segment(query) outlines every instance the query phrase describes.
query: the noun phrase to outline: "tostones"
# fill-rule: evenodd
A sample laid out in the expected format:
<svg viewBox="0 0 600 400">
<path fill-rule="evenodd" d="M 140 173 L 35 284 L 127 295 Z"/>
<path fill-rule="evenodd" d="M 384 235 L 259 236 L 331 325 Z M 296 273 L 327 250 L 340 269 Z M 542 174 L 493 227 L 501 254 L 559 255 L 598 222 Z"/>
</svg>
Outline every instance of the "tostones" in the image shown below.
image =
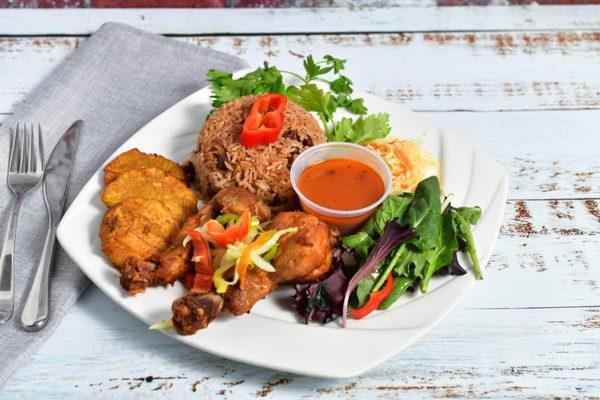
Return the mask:
<svg viewBox="0 0 600 400">
<path fill-rule="evenodd" d="M 115 180 L 106 187 L 102 193 L 101 200 L 109 209 L 122 201 L 134 197 L 139 197 L 158 200 L 162 202 L 168 208 L 179 223 L 183 223 L 186 219 L 197 211 L 197 198 L 193 191 L 182 182 L 163 170 L 156 168 L 145 168 L 147 169 L 131 170 L 123 173 Z"/>
<path fill-rule="evenodd" d="M 121 202 L 106 212 L 101 224 L 99 235 L 102 242 L 102 250 L 114 265 L 121 269 L 128 257 L 134 256 L 144 259 L 159 253 L 167 249 L 180 227 L 179 221 L 173 217 L 172 213 L 161 201 L 137 197 L 132 197 Z"/>
<path fill-rule="evenodd" d="M 155 154 L 146 154 L 135 148 L 121 154 L 107 164 L 103 170 L 105 175 L 104 184 L 107 185 L 117 179 L 122 173 L 133 170 L 148 168 L 158 168 L 170 174 L 177 179 L 181 181 L 185 181 L 185 175 L 184 171 L 180 165 L 162 156 Z"/>
</svg>

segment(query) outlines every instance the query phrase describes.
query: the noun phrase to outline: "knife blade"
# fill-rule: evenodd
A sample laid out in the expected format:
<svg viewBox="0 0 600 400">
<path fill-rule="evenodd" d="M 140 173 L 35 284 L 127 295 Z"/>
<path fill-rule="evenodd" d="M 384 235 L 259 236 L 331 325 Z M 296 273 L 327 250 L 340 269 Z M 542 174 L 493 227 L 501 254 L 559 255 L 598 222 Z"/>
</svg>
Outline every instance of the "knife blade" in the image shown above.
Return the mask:
<svg viewBox="0 0 600 400">
<path fill-rule="evenodd" d="M 53 149 L 44 171 L 43 189 L 45 202 L 49 219 L 49 224 L 45 242 L 40 261 L 21 316 L 22 327 L 29 331 L 37 331 L 43 328 L 48 320 L 49 312 L 49 288 L 51 268 L 53 258 L 57 228 L 61 218 L 68 191 L 68 186 L 77 148 L 82 121 L 78 120 L 69 127 Z"/>
</svg>

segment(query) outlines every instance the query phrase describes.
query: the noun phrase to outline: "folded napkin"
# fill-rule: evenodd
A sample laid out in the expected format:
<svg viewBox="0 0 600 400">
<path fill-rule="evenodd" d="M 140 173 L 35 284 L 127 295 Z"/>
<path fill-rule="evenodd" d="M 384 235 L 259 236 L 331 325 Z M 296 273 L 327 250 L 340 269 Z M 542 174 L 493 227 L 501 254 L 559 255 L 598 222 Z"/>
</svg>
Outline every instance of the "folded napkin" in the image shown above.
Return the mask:
<svg viewBox="0 0 600 400">
<path fill-rule="evenodd" d="M 207 84 L 206 73 L 211 68 L 233 71 L 246 67 L 246 63 L 236 57 L 151 34 L 121 24 L 106 23 L 54 70 L 50 77 L 39 86 L 13 114 L 0 125 L 0 177 L 5 178 L 8 159 L 9 129 L 21 121 L 42 124 L 46 159 L 62 134 L 77 118 L 84 121 L 74 167 L 70 182 L 66 208 L 95 171 L 125 140 L 164 110 Z M 20 328 L 20 316 L 26 293 L 38 263 L 46 231 L 47 220 L 41 187 L 29 193 L 21 207 L 15 251 L 15 314 L 11 320 L 0 326 L 0 387 L 4 384 L 16 368 L 27 359 L 56 328 L 88 283 L 86 278 L 62 250 L 57 247 L 51 287 L 51 316 L 48 324 L 41 332 L 29 333 Z M 12 194 L 3 181 L 0 185 L 0 239 L 4 237 Z"/>
</svg>

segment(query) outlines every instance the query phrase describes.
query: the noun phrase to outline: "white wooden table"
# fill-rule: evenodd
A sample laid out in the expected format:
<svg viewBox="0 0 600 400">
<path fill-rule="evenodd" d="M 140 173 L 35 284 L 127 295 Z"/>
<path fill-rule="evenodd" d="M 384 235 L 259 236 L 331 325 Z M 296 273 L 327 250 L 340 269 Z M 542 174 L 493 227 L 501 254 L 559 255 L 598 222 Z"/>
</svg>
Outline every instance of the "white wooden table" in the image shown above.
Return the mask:
<svg viewBox="0 0 600 400">
<path fill-rule="evenodd" d="M 535 397 L 600 397 L 600 6 L 495 7 L 445 8 L 234 10 L 13 10 L 0 12 L 0 114 L 6 115 L 80 43 L 105 20 L 119 20 L 153 32 L 174 35 L 175 39 L 236 54 L 256 65 L 265 59 L 281 67 L 297 68 L 301 56 L 330 54 L 349 59 L 349 73 L 357 87 L 400 103 L 466 135 L 500 161 L 510 172 L 510 192 L 501 236 L 484 279 L 451 315 L 413 346 L 363 376 L 341 381 L 307 378 L 240 364 L 196 351 L 153 331 L 118 307 L 95 288 L 91 286 L 53 336 L 0 390 L 1 399 L 56 398 L 223 398 L 332 399 L 336 398 Z"/>
</svg>

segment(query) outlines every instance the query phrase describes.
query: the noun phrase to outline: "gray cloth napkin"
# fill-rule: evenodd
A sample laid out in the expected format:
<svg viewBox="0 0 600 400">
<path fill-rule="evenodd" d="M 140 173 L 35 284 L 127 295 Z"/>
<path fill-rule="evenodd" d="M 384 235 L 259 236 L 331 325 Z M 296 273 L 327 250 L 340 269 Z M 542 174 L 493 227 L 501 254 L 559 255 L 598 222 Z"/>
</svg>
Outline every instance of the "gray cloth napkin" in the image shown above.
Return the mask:
<svg viewBox="0 0 600 400">
<path fill-rule="evenodd" d="M 67 58 L 26 100 L 13 114 L 0 125 L 0 177 L 4 181 L 8 161 L 9 129 L 19 122 L 42 123 L 46 160 L 61 135 L 77 118 L 84 121 L 68 194 L 67 207 L 90 177 L 99 167 L 125 140 L 164 110 L 207 84 L 206 73 L 211 68 L 233 71 L 246 67 L 245 62 L 236 57 L 151 34 L 121 24 L 106 23 Z M 61 249 L 57 248 L 51 287 L 51 318 L 44 330 L 32 334 L 20 328 L 20 315 L 28 288 L 39 259 L 48 223 L 40 186 L 25 198 L 20 214 L 17 234 L 15 264 L 15 313 L 12 319 L 0 327 L 0 387 L 4 384 L 17 367 L 33 354 L 43 341 L 51 335 L 88 283 L 87 279 Z M 0 236 L 3 240 L 9 215 L 12 194 L 5 183 L 0 182 L 1 228 Z"/>
</svg>

